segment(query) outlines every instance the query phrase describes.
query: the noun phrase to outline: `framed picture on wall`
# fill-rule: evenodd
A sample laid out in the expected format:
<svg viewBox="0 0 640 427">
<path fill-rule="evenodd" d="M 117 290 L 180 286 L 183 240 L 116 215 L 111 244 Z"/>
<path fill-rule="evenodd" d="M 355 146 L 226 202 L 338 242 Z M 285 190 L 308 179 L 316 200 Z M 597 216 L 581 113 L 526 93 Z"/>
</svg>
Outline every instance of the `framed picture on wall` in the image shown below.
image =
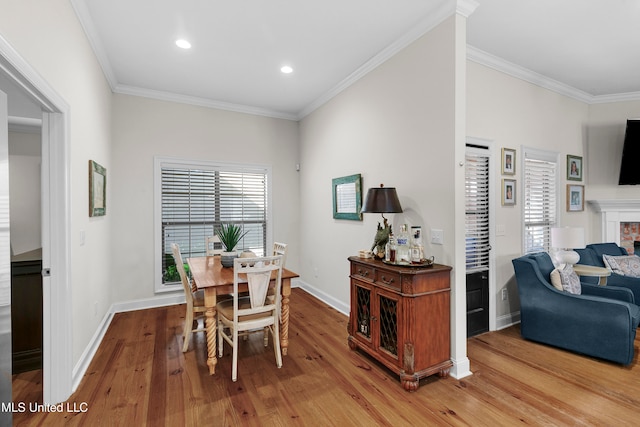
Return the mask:
<svg viewBox="0 0 640 427">
<path fill-rule="evenodd" d="M 507 175 L 515 175 L 516 150 L 507 148 L 502 148 L 502 174 Z"/>
<path fill-rule="evenodd" d="M 361 188 L 362 186 L 360 173 L 352 175 L 333 179 L 332 182 L 333 208 L 333 218 L 338 219 L 353 220 L 362 221 L 362 216 L 361 210 L 362 200 Z"/>
<path fill-rule="evenodd" d="M 567 211 L 572 212 L 584 211 L 584 185 L 579 185 L 567 184 L 567 202 L 566 200 L 567 207 Z"/>
<path fill-rule="evenodd" d="M 516 180 L 508 179 L 502 179 L 502 206 L 512 206 L 516 204 Z"/>
<path fill-rule="evenodd" d="M 104 216 L 106 213 L 106 169 L 94 161 L 89 160 L 89 217 Z"/>
<path fill-rule="evenodd" d="M 582 157 L 578 156 L 571 155 L 567 155 L 567 180 L 582 181 L 583 177 Z"/>
</svg>

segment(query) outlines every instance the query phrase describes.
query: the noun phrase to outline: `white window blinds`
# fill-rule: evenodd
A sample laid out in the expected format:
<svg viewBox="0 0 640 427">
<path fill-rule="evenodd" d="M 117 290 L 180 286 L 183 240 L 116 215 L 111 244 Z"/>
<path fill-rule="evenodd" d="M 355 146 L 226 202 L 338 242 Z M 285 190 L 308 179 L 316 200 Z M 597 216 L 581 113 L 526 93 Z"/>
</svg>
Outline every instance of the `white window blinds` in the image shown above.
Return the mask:
<svg viewBox="0 0 640 427">
<path fill-rule="evenodd" d="M 523 185 L 524 195 L 524 253 L 530 253 L 550 250 L 550 229 L 557 223 L 557 157 L 556 153 L 534 152 L 525 152 L 524 163 L 524 181 Z"/>
<path fill-rule="evenodd" d="M 222 223 L 233 223 L 242 227 L 247 233 L 238 245 L 237 250 L 250 250 L 261 256 L 265 254 L 267 230 L 267 170 L 233 166 L 233 167 L 191 164 L 178 164 L 167 162 L 160 162 L 161 197 L 161 234 L 163 283 L 175 282 L 175 276 L 167 275 L 166 271 L 173 263 L 171 252 L 171 243 L 178 243 L 184 258 L 205 255 L 205 237 L 214 235 L 214 230 L 219 228 Z"/>
<path fill-rule="evenodd" d="M 465 225 L 466 247 L 466 268 L 468 272 L 485 270 L 489 269 L 489 253 L 490 249 L 489 238 L 489 158 L 487 154 L 466 152 L 465 181 Z"/>
</svg>

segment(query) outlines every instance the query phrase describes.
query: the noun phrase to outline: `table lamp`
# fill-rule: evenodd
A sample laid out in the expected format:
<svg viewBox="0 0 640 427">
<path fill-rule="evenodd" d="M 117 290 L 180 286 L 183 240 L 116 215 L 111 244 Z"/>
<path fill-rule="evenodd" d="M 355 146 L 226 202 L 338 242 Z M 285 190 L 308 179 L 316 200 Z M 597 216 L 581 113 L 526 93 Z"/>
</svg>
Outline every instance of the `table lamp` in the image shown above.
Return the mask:
<svg viewBox="0 0 640 427">
<path fill-rule="evenodd" d="M 580 259 L 579 254 L 572 249 L 585 247 L 584 229 L 579 227 L 559 227 L 557 228 L 551 228 L 551 246 L 560 250 L 556 254 L 556 260 L 561 264 L 566 264 L 575 265 Z"/>
<path fill-rule="evenodd" d="M 403 212 L 396 191 L 395 187 L 384 187 L 383 183 L 378 187 L 370 188 L 367 192 L 361 211 L 363 213 L 382 213 L 384 228 L 379 223 L 374 240 L 372 251 L 377 247 L 373 254 L 380 258 L 380 253 L 384 257 L 385 246 L 388 241 L 391 232 L 391 227 L 388 223 L 387 218 L 384 217 L 384 213 L 399 213 Z"/>
</svg>

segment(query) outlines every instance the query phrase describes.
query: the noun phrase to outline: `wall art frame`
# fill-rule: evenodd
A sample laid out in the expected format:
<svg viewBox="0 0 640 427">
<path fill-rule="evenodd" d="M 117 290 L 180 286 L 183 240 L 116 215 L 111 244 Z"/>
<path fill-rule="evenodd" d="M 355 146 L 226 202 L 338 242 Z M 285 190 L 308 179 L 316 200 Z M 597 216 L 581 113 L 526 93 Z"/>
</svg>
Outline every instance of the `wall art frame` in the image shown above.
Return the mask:
<svg viewBox="0 0 640 427">
<path fill-rule="evenodd" d="M 584 185 L 567 184 L 566 207 L 568 212 L 577 212 L 584 211 Z"/>
<path fill-rule="evenodd" d="M 107 185 L 106 169 L 95 161 L 89 159 L 89 217 L 96 217 L 106 215 L 106 183 Z"/>
<path fill-rule="evenodd" d="M 502 148 L 502 162 L 501 160 L 502 168 L 502 175 L 515 175 L 516 167 L 516 150 L 508 148 Z"/>
<path fill-rule="evenodd" d="M 583 177 L 583 160 L 581 156 L 567 155 L 567 180 L 578 181 L 582 181 Z"/>
<path fill-rule="evenodd" d="M 333 218 L 338 219 L 362 221 L 362 215 L 361 211 L 362 203 L 362 182 L 361 173 L 332 179 Z"/>
<path fill-rule="evenodd" d="M 516 180 L 512 179 L 502 179 L 502 206 L 516 206 Z"/>
</svg>

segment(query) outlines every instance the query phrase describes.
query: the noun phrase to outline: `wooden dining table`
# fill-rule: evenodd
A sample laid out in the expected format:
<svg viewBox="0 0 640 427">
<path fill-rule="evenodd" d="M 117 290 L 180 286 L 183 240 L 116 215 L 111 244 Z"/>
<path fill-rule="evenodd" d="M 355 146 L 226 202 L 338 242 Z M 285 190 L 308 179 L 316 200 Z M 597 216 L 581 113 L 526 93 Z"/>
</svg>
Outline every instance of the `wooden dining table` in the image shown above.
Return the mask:
<svg viewBox="0 0 640 427">
<path fill-rule="evenodd" d="M 221 265 L 220 256 L 211 256 L 209 257 L 195 257 L 187 259 L 192 277 L 197 288 L 204 290 L 204 303 L 206 308 L 205 317 L 205 322 L 207 345 L 207 363 L 211 375 L 215 374 L 215 369 L 217 362 L 216 354 L 217 330 L 216 311 L 217 295 L 233 294 L 234 280 L 233 268 L 226 268 Z M 283 268 L 282 272 L 281 295 L 280 340 L 282 354 L 286 356 L 289 343 L 288 337 L 289 313 L 289 306 L 291 290 L 291 279 L 300 275 Z M 239 284 L 239 292 L 249 291 L 246 282 Z M 272 280 L 276 279 L 273 273 Z"/>
</svg>

